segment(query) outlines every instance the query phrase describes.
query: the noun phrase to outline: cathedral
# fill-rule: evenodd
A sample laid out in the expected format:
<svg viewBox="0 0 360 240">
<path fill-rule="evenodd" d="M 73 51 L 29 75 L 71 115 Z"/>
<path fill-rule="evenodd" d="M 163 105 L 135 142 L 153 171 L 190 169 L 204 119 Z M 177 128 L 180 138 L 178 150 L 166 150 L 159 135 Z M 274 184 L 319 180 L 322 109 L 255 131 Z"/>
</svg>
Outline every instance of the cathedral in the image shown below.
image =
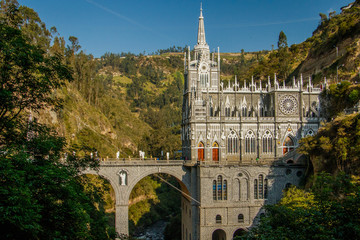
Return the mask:
<svg viewBox="0 0 360 240">
<path fill-rule="evenodd" d="M 306 173 L 306 163 L 303 157 L 295 151 L 301 138 L 316 133 L 322 120 L 319 97 L 321 89 L 313 86 L 310 78 L 305 85 L 302 77 L 287 85 L 278 83 L 276 76 L 264 82 L 251 80 L 234 81 L 227 84 L 221 83 L 220 70 L 220 52 L 218 47 L 217 53 L 211 53 L 205 37 L 204 17 L 201 8 L 198 26 L 197 44 L 191 52 L 189 47 L 184 58 L 184 85 L 182 116 L 182 147 L 183 157 L 193 168 L 192 184 L 197 184 L 197 192 L 191 194 L 197 197 L 198 202 L 182 200 L 182 239 L 232 239 L 252 227 L 264 213 L 262 206 L 266 204 L 273 204 L 280 200 L 284 189 L 292 185 L 298 185 Z"/>
</svg>

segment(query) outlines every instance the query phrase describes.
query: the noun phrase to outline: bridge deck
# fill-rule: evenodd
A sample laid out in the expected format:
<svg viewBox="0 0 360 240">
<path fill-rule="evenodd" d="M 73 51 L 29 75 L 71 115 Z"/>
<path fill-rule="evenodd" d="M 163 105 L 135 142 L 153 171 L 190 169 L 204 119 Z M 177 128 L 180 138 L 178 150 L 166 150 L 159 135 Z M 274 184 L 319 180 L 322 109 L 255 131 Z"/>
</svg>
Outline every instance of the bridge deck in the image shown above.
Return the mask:
<svg viewBox="0 0 360 240">
<path fill-rule="evenodd" d="M 201 161 L 179 160 L 167 160 L 145 159 L 123 159 L 109 158 L 105 160 L 100 160 L 100 166 L 148 166 L 152 165 L 163 166 L 185 166 L 189 167 L 194 166 L 247 166 L 251 165 L 252 166 L 256 165 L 261 166 L 285 165 L 283 161 L 279 159 L 270 158 L 272 159 L 250 160 L 245 162 L 237 161 L 220 161 L 216 162 L 212 161 Z"/>
</svg>

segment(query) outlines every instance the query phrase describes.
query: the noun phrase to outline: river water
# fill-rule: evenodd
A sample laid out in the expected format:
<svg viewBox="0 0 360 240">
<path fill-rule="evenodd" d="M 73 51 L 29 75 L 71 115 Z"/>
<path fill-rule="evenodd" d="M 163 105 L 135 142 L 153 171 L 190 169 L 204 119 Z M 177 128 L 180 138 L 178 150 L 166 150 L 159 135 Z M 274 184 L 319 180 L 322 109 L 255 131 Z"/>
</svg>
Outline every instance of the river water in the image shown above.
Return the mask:
<svg viewBox="0 0 360 240">
<path fill-rule="evenodd" d="M 146 228 L 145 228 L 143 232 L 138 234 L 133 238 L 137 239 L 156 240 L 164 240 L 164 238 L 163 233 L 165 229 L 168 222 L 161 220 L 159 221 L 158 221 Z"/>
</svg>

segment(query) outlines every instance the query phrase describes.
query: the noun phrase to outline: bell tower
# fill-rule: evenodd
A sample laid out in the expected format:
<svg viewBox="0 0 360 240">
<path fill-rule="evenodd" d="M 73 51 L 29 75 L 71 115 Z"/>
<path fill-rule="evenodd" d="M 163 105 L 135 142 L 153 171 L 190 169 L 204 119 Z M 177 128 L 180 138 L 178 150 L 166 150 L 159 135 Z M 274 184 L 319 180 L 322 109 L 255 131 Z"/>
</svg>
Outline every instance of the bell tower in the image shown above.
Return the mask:
<svg viewBox="0 0 360 240">
<path fill-rule="evenodd" d="M 196 44 L 192 53 L 189 46 L 184 57 L 184 65 L 185 69 L 184 74 L 184 86 L 182 131 L 183 157 L 189 160 L 197 160 L 191 150 L 192 145 L 194 151 L 195 141 L 199 134 L 196 130 L 196 116 L 206 116 L 206 107 L 203 103 L 209 101 L 206 95 L 209 91 L 214 92 L 218 92 L 219 88 L 220 74 L 220 63 L 219 50 L 217 61 L 214 61 L 215 53 L 210 53 L 209 46 L 206 41 L 204 19 L 202 5 L 200 8 L 200 14 L 198 22 L 197 44 Z"/>
</svg>

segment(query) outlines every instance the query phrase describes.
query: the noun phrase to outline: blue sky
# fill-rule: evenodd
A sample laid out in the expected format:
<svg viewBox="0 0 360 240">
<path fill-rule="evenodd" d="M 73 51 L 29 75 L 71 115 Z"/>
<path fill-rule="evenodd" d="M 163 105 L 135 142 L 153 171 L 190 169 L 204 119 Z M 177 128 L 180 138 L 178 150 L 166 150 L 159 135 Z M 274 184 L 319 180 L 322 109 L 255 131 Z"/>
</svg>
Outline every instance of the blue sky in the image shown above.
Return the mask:
<svg viewBox="0 0 360 240">
<path fill-rule="evenodd" d="M 187 0 L 38 0 L 18 0 L 21 5 L 25 5 L 35 10 L 46 24 L 48 28 L 55 26 L 60 34 L 66 39 L 70 36 L 76 36 L 79 40 L 83 50 L 87 53 L 99 57 L 106 52 L 121 53 L 119 52 L 149 53 L 172 46 L 183 46 L 188 45 L 192 48 L 196 43 L 198 18 L 201 1 Z M 221 1 L 217 0 L 206 0 L 202 1 L 205 24 L 206 39 L 212 50 L 219 46 L 221 52 L 240 52 L 242 48 L 246 51 L 256 51 L 266 49 L 271 49 L 271 45 L 277 46 L 278 35 L 281 30 L 287 35 L 289 45 L 302 42 L 312 34 L 320 20 L 319 13 L 328 13 L 334 10 L 339 13 L 341 7 L 354 1 L 348 0 L 228 0 Z"/>
</svg>

